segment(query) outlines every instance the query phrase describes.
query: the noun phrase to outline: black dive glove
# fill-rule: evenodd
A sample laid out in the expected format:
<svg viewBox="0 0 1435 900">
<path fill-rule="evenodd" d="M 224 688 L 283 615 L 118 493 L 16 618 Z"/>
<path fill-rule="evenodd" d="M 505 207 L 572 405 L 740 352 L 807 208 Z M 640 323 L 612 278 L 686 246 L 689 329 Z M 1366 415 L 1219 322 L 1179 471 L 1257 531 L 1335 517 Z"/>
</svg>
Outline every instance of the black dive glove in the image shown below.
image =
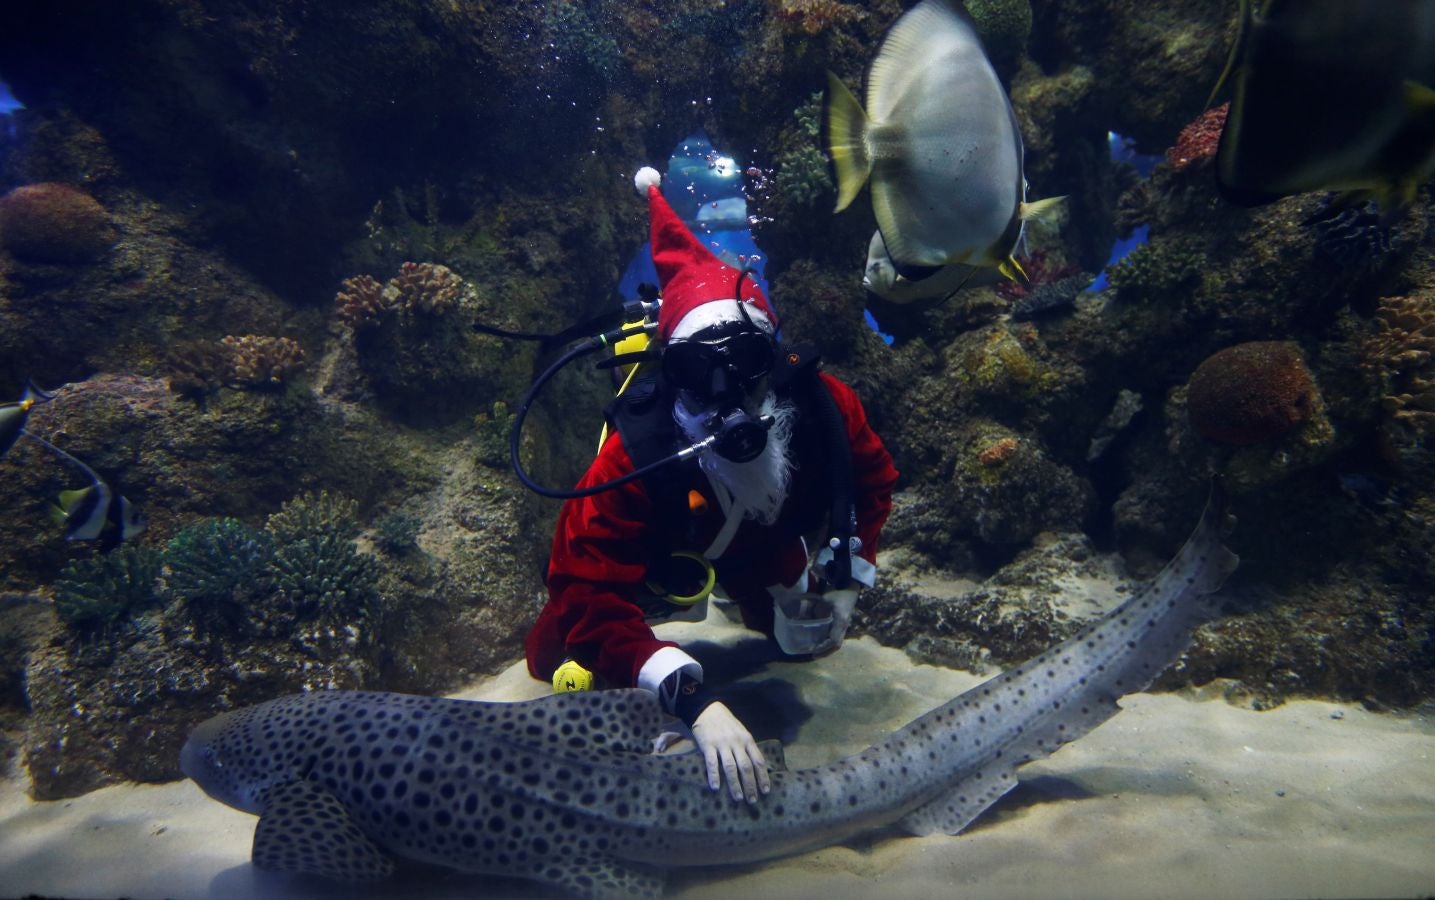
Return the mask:
<svg viewBox="0 0 1435 900">
<path fill-rule="evenodd" d="M 673 714 L 691 728 L 698 717 L 709 705 L 718 699 L 716 695 L 705 687 L 702 682 L 681 671 L 676 671 L 663 681 L 660 695 Z"/>
</svg>

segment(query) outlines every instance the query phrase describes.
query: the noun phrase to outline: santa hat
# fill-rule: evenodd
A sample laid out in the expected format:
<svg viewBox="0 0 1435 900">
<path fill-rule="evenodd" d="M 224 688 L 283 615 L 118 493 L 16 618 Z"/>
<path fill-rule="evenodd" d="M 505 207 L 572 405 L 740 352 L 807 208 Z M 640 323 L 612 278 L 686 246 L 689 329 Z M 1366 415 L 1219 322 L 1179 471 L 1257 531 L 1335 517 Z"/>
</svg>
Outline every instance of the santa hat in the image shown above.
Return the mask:
<svg viewBox="0 0 1435 900">
<path fill-rule="evenodd" d="M 742 272 L 718 259 L 688 228 L 668 204 L 659 187 L 660 174 L 652 167 L 643 167 L 634 178 L 635 186 L 648 196 L 650 213 L 651 251 L 662 289 L 662 302 L 659 314 L 657 338 L 664 341 L 686 338 L 707 327 L 726 322 L 742 322 L 744 318 L 735 301 Z M 741 297 L 751 321 L 773 334 L 779 324 L 774 311 L 753 277 L 741 277 Z"/>
</svg>

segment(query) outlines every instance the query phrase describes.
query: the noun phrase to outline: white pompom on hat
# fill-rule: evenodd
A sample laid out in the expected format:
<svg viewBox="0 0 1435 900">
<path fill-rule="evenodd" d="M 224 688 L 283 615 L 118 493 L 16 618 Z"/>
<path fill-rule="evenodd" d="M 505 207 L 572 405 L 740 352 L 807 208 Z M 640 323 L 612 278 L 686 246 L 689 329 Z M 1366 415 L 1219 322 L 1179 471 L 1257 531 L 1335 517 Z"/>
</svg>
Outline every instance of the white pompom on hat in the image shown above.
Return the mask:
<svg viewBox="0 0 1435 900">
<path fill-rule="evenodd" d="M 634 181 L 635 187 L 640 194 L 646 195 L 649 187 L 661 185 L 661 175 L 654 167 L 644 166 L 637 171 L 634 177 Z"/>
</svg>

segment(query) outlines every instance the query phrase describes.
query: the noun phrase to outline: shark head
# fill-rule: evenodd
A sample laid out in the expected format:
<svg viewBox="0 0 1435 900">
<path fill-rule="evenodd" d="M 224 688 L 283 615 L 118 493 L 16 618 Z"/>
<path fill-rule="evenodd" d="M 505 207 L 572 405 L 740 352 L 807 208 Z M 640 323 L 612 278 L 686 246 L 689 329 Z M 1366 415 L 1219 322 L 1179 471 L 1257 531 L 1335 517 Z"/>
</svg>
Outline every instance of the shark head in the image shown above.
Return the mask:
<svg viewBox="0 0 1435 900">
<path fill-rule="evenodd" d="M 219 714 L 196 727 L 180 751 L 181 770 L 210 796 L 234 808 L 256 815 L 263 812 L 267 792 L 275 785 L 292 781 L 303 774 L 303 760 L 286 751 L 294 744 L 287 733 L 281 704 L 272 701 L 255 707 Z"/>
</svg>

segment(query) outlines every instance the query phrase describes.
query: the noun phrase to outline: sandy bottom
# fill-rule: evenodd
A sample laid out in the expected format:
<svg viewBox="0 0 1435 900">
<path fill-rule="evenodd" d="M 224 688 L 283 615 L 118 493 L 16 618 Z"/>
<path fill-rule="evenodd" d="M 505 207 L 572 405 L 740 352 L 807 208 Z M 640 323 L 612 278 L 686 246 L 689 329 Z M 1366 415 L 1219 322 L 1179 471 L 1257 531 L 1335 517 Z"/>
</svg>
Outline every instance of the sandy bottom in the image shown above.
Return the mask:
<svg viewBox="0 0 1435 900">
<path fill-rule="evenodd" d="M 668 894 L 680 897 L 1277 897 L 1410 896 L 1435 894 L 1435 727 L 1426 719 L 1389 717 L 1334 703 L 1300 701 L 1263 714 L 1179 696 L 1139 694 L 1124 699 L 1122 712 L 1088 736 L 1021 771 L 1022 784 L 959 836 L 919 838 L 885 834 L 764 865 L 681 871 L 673 874 Z M 247 861 L 255 819 L 212 802 L 188 783 L 114 786 L 68 801 L 32 803 L 18 784 L 6 784 L 0 797 L 0 894 L 101 898 L 446 897 L 523 893 L 477 876 L 416 874 L 381 889 L 358 891 L 255 871 Z M 905 655 L 864 638 L 814 664 L 768 662 L 761 644 L 714 615 L 705 626 L 666 625 L 665 637 L 696 644 L 710 676 L 738 680 L 734 707 L 759 737 L 782 737 L 791 767 L 821 763 L 853 751 L 979 681 L 967 673 L 913 664 Z M 458 696 L 474 699 L 524 700 L 546 692 L 517 665 Z"/>
</svg>

